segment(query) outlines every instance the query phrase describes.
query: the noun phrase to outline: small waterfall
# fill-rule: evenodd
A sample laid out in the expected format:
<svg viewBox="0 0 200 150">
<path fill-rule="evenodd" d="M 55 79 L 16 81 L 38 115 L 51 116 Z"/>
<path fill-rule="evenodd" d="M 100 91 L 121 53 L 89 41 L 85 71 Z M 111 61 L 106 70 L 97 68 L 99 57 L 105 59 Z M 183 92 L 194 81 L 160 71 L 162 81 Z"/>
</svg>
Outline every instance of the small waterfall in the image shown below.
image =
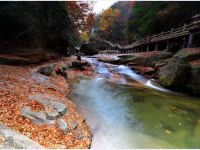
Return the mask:
<svg viewBox="0 0 200 150">
<path fill-rule="evenodd" d="M 93 68 L 98 75 L 97 77 L 100 78 L 104 78 L 111 79 L 113 75 L 113 73 L 117 73 L 121 75 L 123 81 L 126 81 L 126 79 L 122 76 L 125 75 L 136 81 L 137 81 L 142 84 L 146 86 L 154 89 L 157 90 L 165 92 L 172 92 L 160 86 L 156 81 L 152 79 L 148 80 L 143 77 L 142 76 L 137 74 L 132 70 L 128 67 L 123 65 L 114 65 L 106 63 L 100 62 L 95 58 L 85 58 L 85 60 L 89 62 L 93 67 Z M 118 59 L 117 56 L 116 59 Z"/>
</svg>

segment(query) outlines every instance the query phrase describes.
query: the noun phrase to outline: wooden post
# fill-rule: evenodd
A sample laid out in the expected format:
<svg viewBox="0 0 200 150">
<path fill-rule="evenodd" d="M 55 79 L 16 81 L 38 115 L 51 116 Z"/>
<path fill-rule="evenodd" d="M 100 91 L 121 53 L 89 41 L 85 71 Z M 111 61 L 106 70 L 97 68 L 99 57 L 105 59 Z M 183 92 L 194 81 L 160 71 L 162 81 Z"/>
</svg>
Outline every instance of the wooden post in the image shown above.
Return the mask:
<svg viewBox="0 0 200 150">
<path fill-rule="evenodd" d="M 185 48 L 186 46 L 186 37 L 184 37 L 183 40 L 182 48 Z"/>
<path fill-rule="evenodd" d="M 186 24 L 184 24 L 183 29 L 184 32 L 186 28 Z"/>
<path fill-rule="evenodd" d="M 187 48 L 191 48 L 193 43 L 193 38 L 194 34 L 192 33 L 191 32 L 189 36 Z"/>
<path fill-rule="evenodd" d="M 155 47 L 155 51 L 159 50 L 158 49 L 158 43 L 154 43 L 156 44 Z"/>
<path fill-rule="evenodd" d="M 173 28 L 171 28 L 170 35 L 174 34 L 173 33 Z"/>
<path fill-rule="evenodd" d="M 147 45 L 147 50 L 146 50 L 148 53 L 149 49 L 149 45 Z"/>
<path fill-rule="evenodd" d="M 169 51 L 169 48 L 170 42 L 167 40 L 166 50 Z"/>
</svg>

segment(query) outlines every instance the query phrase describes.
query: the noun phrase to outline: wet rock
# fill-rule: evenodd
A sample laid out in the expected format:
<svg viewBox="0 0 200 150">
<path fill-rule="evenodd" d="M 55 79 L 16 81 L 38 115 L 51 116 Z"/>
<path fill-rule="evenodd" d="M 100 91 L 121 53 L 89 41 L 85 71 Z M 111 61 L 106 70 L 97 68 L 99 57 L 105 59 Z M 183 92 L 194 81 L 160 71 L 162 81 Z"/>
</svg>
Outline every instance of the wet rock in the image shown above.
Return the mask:
<svg viewBox="0 0 200 150">
<path fill-rule="evenodd" d="M 55 86 L 51 83 L 50 84 L 49 77 L 44 75 L 43 75 L 39 73 L 33 73 L 32 76 L 33 80 L 40 84 L 45 86 L 46 87 L 51 88 Z"/>
<path fill-rule="evenodd" d="M 67 68 L 65 67 L 60 67 L 56 72 L 57 75 L 60 75 L 64 77 L 65 78 L 67 78 L 67 73 L 66 72 Z"/>
<path fill-rule="evenodd" d="M 2 124 L 0 124 L 0 136 L 4 138 L 4 142 L 3 140 L 0 144 L 0 148 L 5 149 L 42 149 L 45 147 L 43 147 L 37 143 L 27 137 L 26 136 L 19 133 L 18 133 L 10 128 Z"/>
<path fill-rule="evenodd" d="M 89 56 L 94 55 L 98 54 L 98 51 L 94 49 L 93 44 L 82 44 L 80 48 L 80 52 L 85 54 L 86 55 L 91 55 Z"/>
<path fill-rule="evenodd" d="M 147 53 L 138 54 L 130 55 L 119 56 L 120 59 L 123 59 L 119 62 L 126 63 L 127 63 L 132 66 L 143 66 L 154 67 L 156 63 L 157 62 L 161 60 L 166 59 L 172 56 L 171 55 L 171 54 L 167 52 L 162 52 L 156 51 L 149 54 Z"/>
<path fill-rule="evenodd" d="M 154 65 L 155 67 L 155 69 L 157 69 L 166 65 L 168 62 L 167 60 L 162 60 L 154 63 L 156 64 Z"/>
<path fill-rule="evenodd" d="M 77 128 L 77 123 L 73 121 L 71 121 L 68 123 L 71 129 L 74 130 Z"/>
<path fill-rule="evenodd" d="M 101 62 L 113 64 L 120 64 L 120 59 L 116 59 L 111 57 L 103 57 L 96 59 Z"/>
<path fill-rule="evenodd" d="M 190 68 L 189 64 L 188 64 L 184 61 L 186 60 L 180 59 L 171 58 L 167 64 L 163 67 L 161 68 L 158 74 L 159 80 L 161 85 L 168 87 L 175 88 L 173 89 L 180 88 L 184 88 L 187 83 L 187 82 L 189 75 Z"/>
<path fill-rule="evenodd" d="M 150 67 L 140 66 L 133 66 L 130 68 L 140 74 L 145 75 L 150 75 L 154 73 L 154 68 Z"/>
<path fill-rule="evenodd" d="M 198 140 L 200 137 L 200 120 L 198 120 L 196 125 L 194 129 L 194 135 Z"/>
<path fill-rule="evenodd" d="M 52 120 L 53 120 L 57 119 L 60 115 L 57 111 L 53 110 L 54 111 L 47 111 L 45 112 L 47 116 L 47 119 Z"/>
<path fill-rule="evenodd" d="M 199 78 L 200 74 L 200 64 L 198 63 L 193 64 L 192 62 L 200 59 L 200 52 L 198 48 L 194 48 L 190 49 L 186 48 L 188 49 L 183 49 L 174 54 L 172 58 L 168 59 L 168 63 L 162 67 L 159 68 L 159 71 L 157 68 L 158 75 L 157 75 L 161 84 L 162 85 L 170 88 L 174 90 L 181 91 L 196 95 L 200 95 L 200 82 Z M 157 67 L 159 64 L 156 65 L 156 66 Z"/>
<path fill-rule="evenodd" d="M 196 95 L 200 95 L 200 65 L 191 65 L 190 73 L 190 77 L 188 83 L 186 85 L 189 90 L 190 92 L 191 90 L 191 93 Z"/>
<path fill-rule="evenodd" d="M 38 124 L 45 124 L 50 125 L 54 123 L 54 121 L 48 120 L 46 115 L 44 111 L 35 112 L 31 111 L 30 107 L 25 106 L 20 109 L 21 115 L 31 120 L 33 123 Z"/>
<path fill-rule="evenodd" d="M 34 100 L 40 103 L 45 107 L 48 109 L 48 107 L 50 107 L 54 109 L 58 114 L 63 115 L 67 112 L 67 109 L 65 105 L 57 100 L 52 98 L 52 97 L 41 94 L 36 94 L 38 95 L 31 96 L 28 98 Z"/>
<path fill-rule="evenodd" d="M 52 72 L 55 65 L 56 64 L 50 64 L 49 66 L 40 68 L 38 71 L 40 73 L 44 75 L 50 76 Z"/>
<path fill-rule="evenodd" d="M 85 66 L 86 67 L 90 64 L 88 62 L 84 61 L 76 61 L 72 62 L 72 68 L 83 70 L 85 70 Z"/>
<path fill-rule="evenodd" d="M 191 61 L 195 60 L 200 59 L 200 49 L 198 48 L 186 48 L 181 50 L 179 50 L 176 54 L 175 53 L 173 57 L 175 58 L 184 59 L 187 61 Z"/>
<path fill-rule="evenodd" d="M 68 128 L 67 124 L 63 119 L 59 118 L 59 120 L 58 118 L 56 122 L 58 127 L 64 134 L 67 134 L 68 130 Z"/>
</svg>

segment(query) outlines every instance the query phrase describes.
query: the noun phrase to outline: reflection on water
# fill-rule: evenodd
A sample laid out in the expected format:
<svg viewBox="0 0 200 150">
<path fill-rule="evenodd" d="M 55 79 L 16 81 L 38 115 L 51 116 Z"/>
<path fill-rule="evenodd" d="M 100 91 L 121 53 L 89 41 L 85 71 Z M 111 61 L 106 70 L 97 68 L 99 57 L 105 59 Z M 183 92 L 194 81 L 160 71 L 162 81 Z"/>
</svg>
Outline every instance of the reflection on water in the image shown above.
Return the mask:
<svg viewBox="0 0 200 150">
<path fill-rule="evenodd" d="M 200 148 L 200 103 L 199 99 L 176 94 L 162 90 L 163 88 L 158 85 L 151 80 L 151 84 L 156 87 L 153 89 L 145 87 L 129 86 L 117 83 L 112 83 L 103 78 L 102 74 L 106 73 L 112 75 L 104 66 L 104 70 L 100 74 L 102 78 L 98 78 L 91 80 L 81 79 L 73 83 L 72 88 L 71 98 L 76 105 L 78 110 L 86 119 L 87 124 L 89 125 L 92 131 L 93 135 L 92 148 L 167 148 Z M 113 70 L 118 69 L 119 72 L 125 68 L 116 66 L 112 68 Z M 134 78 L 143 78 L 140 76 L 134 75 Z M 150 83 L 144 82 L 144 84 L 150 84 Z M 106 65 L 104 63 L 100 66 Z M 159 90 L 155 89 L 159 87 Z"/>
<path fill-rule="evenodd" d="M 122 85 L 114 84 L 109 83 L 103 79 L 99 80 L 96 79 L 92 80 L 80 80 L 80 82 L 74 83 L 71 97 L 91 128 L 93 133 L 93 137 L 92 148 L 200 148 L 200 102 L 193 98 L 163 93 L 148 89 L 139 89 L 136 87 L 130 87 Z"/>
</svg>

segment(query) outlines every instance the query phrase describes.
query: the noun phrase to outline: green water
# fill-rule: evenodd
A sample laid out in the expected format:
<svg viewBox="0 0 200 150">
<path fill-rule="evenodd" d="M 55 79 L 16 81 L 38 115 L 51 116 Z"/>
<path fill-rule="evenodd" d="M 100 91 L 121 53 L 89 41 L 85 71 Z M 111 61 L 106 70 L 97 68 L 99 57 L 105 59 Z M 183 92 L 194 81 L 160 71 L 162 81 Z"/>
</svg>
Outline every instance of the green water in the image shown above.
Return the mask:
<svg viewBox="0 0 200 150">
<path fill-rule="evenodd" d="M 73 83 L 72 88 L 71 98 L 76 105 L 81 115 L 86 118 L 86 121 L 93 133 L 93 137 L 92 148 L 200 148 L 200 98 L 194 98 L 184 95 L 160 92 L 152 89 L 126 86 L 118 83 L 111 83 L 104 79 L 96 79 L 90 80 L 86 79 L 82 79 Z"/>
</svg>

